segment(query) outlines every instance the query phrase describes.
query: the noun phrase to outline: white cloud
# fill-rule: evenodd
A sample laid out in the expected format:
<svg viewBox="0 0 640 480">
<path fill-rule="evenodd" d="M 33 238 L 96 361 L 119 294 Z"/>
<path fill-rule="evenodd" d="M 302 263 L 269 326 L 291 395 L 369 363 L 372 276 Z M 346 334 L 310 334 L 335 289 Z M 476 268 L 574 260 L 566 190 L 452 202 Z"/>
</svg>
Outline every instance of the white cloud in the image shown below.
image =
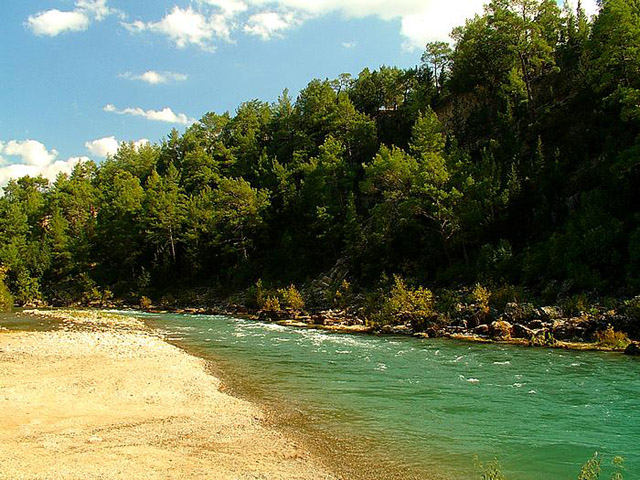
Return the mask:
<svg viewBox="0 0 640 480">
<path fill-rule="evenodd" d="M 118 141 L 113 135 L 108 137 L 105 137 L 91 141 L 85 142 L 85 146 L 92 156 L 105 158 L 108 156 L 112 156 L 116 154 L 122 142 Z M 149 139 L 143 138 L 132 142 L 137 149 L 150 143 Z"/>
<path fill-rule="evenodd" d="M 70 173 L 77 164 L 81 162 L 88 161 L 89 157 L 71 157 L 66 160 L 56 160 L 58 153 L 55 149 L 49 150 L 40 142 L 30 139 L 21 141 L 11 140 L 8 143 L 0 142 L 0 153 L 16 159 L 12 162 L 6 159 L 0 167 L 0 187 L 5 186 L 10 179 L 16 179 L 26 175 L 35 176 L 41 175 L 52 181 L 61 173 Z"/>
<path fill-rule="evenodd" d="M 148 145 L 151 143 L 149 139 L 143 138 L 133 142 L 135 147 L 138 149 L 146 145 Z"/>
<path fill-rule="evenodd" d="M 119 143 L 113 135 L 109 137 L 105 137 L 91 141 L 86 142 L 85 146 L 90 153 L 95 156 L 105 158 L 110 155 L 116 155 L 119 145 Z"/>
<path fill-rule="evenodd" d="M 343 48 L 348 49 L 352 49 L 356 47 L 357 46 L 357 42 L 343 42 L 342 44 Z"/>
<path fill-rule="evenodd" d="M 214 6 L 219 8 L 228 15 L 232 16 L 242 12 L 246 11 L 248 7 L 244 2 L 237 0 L 199 0 L 203 3 Z"/>
<path fill-rule="evenodd" d="M 171 108 L 167 107 L 161 110 L 144 110 L 138 107 L 129 107 L 122 109 L 117 109 L 113 104 L 108 104 L 102 109 L 106 112 L 122 115 L 127 115 L 143 117 L 149 120 L 170 123 L 187 125 L 195 122 L 196 120 L 188 117 L 185 113 L 175 113 Z"/>
<path fill-rule="evenodd" d="M 76 4 L 76 8 L 89 14 L 97 21 L 101 21 L 108 16 L 116 12 L 117 11 L 107 6 L 107 0 L 77 0 Z"/>
<path fill-rule="evenodd" d="M 28 18 L 27 24 L 34 34 L 41 36 L 56 36 L 63 32 L 72 31 L 84 31 L 89 27 L 90 21 L 88 17 L 83 13 L 78 11 L 61 11 L 55 9 L 42 12 Z"/>
<path fill-rule="evenodd" d="M 229 23 L 229 17 L 226 13 L 218 14 L 213 14 L 208 17 L 190 7 L 183 9 L 175 5 L 171 12 L 157 22 L 144 22 L 140 21 L 124 24 L 127 29 L 132 32 L 141 32 L 148 31 L 165 35 L 179 48 L 184 48 L 190 45 L 194 45 L 212 52 L 215 48 L 213 41 L 215 37 L 230 42 L 231 25 Z"/>
<path fill-rule="evenodd" d="M 244 27 L 244 31 L 249 34 L 258 36 L 267 41 L 275 36 L 280 36 L 282 32 L 290 28 L 299 24 L 301 22 L 290 12 L 285 14 L 271 11 L 251 15 Z"/>
<path fill-rule="evenodd" d="M 107 0 L 77 0 L 73 11 L 62 11 L 55 9 L 40 12 L 34 15 L 28 17 L 26 24 L 34 34 L 41 36 L 49 36 L 53 37 L 65 32 L 75 32 L 87 30 L 93 20 L 97 21 L 101 21 L 111 14 L 118 13 L 116 10 L 107 6 Z"/>
<path fill-rule="evenodd" d="M 153 85 L 164 84 L 174 81 L 175 82 L 188 80 L 188 76 L 189 75 L 165 71 L 161 72 L 151 70 L 140 74 L 134 74 L 130 72 L 126 72 L 120 75 L 120 77 L 132 80 L 139 80 Z"/>
<path fill-rule="evenodd" d="M 6 155 L 20 157 L 25 164 L 38 167 L 44 166 L 50 164 L 57 157 L 58 153 L 55 149 L 50 151 L 49 152 L 41 142 L 27 139 L 29 140 L 20 141 L 12 140 L 5 144 L 0 142 L 0 153 L 4 153 Z"/>
</svg>

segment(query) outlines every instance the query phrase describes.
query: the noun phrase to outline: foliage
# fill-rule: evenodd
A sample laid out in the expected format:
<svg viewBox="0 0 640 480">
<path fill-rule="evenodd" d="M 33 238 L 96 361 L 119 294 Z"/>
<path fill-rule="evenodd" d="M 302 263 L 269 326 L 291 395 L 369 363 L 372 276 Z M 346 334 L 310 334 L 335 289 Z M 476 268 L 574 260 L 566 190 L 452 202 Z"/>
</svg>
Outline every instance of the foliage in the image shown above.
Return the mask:
<svg viewBox="0 0 640 480">
<path fill-rule="evenodd" d="M 608 325 L 605 330 L 597 331 L 594 335 L 594 339 L 599 345 L 615 349 L 623 349 L 627 347 L 631 342 L 625 333 L 615 331 L 612 325 Z"/>
<path fill-rule="evenodd" d="M 19 304 L 42 300 L 57 304 L 105 300 L 107 290 L 120 298 L 223 286 L 224 293 L 244 291 L 259 305 L 275 295 L 284 306 L 288 302 L 278 291 L 248 291 L 260 277 L 274 285 L 304 284 L 343 264 L 353 290 L 368 291 L 386 270 L 443 291 L 478 283 L 495 291 L 475 289 L 478 298 L 472 300 L 485 315 L 527 292 L 553 302 L 563 297 L 565 311 L 573 316 L 589 310 L 588 300 L 574 295 L 633 297 L 640 284 L 640 108 L 640 10 L 630 0 L 606 0 L 592 20 L 579 7 L 573 11 L 550 0 L 502 0 L 487 3 L 483 12 L 454 30 L 452 44 L 429 42 L 417 68 L 380 67 L 325 80 L 313 80 L 293 99 L 286 90 L 275 102 L 248 100 L 232 113 L 207 113 L 183 133 L 173 130 L 156 145 L 121 144 L 116 154 L 98 165 L 85 161 L 53 182 L 31 176 L 9 181 L 0 200 L 0 264 L 7 267 L 5 283 Z M 347 306 L 349 294 L 329 282 L 327 305 Z M 409 316 L 427 318 L 433 298 L 407 312 Z M 445 316 L 458 302 L 439 294 Z M 377 314 L 388 322 L 396 305 L 379 301 L 389 312 Z M 631 317 L 639 317 L 633 304 L 625 307 Z"/>
<path fill-rule="evenodd" d="M 145 296 L 141 296 L 139 300 L 139 306 L 141 310 L 150 310 L 152 307 L 152 303 L 151 299 Z"/>
<path fill-rule="evenodd" d="M 529 345 L 532 346 L 546 347 L 556 345 L 556 340 L 552 332 L 544 329 L 539 332 L 533 334 L 529 340 Z"/>
<path fill-rule="evenodd" d="M 280 300 L 276 297 L 267 297 L 264 301 L 262 308 L 263 311 L 272 312 L 276 312 L 281 310 Z"/>
<path fill-rule="evenodd" d="M 305 304 L 304 300 L 302 296 L 295 286 L 292 283 L 288 288 L 279 289 L 277 293 L 280 303 L 283 307 L 288 308 L 295 310 L 301 310 L 304 308 Z"/>
<path fill-rule="evenodd" d="M 579 316 L 583 314 L 589 310 L 590 306 L 590 302 L 587 295 L 581 293 L 573 295 L 563 300 L 561 305 L 564 315 L 569 316 Z"/>
<path fill-rule="evenodd" d="M 416 324 L 423 324 L 434 318 L 434 299 L 431 291 L 422 287 L 414 288 L 409 287 L 404 280 L 398 275 L 394 275 L 393 280 L 393 285 L 388 294 L 383 297 L 379 309 L 374 313 L 373 318 L 374 322 L 378 324 L 393 324 L 408 320 Z"/>
<path fill-rule="evenodd" d="M 4 282 L 5 277 L 6 269 L 5 267 L 0 267 L 0 312 L 10 311 L 13 305 L 13 296 Z"/>
<path fill-rule="evenodd" d="M 479 308 L 482 313 L 488 314 L 490 310 L 490 302 L 492 295 L 489 289 L 484 287 L 478 283 L 474 287 L 471 293 L 471 301 Z"/>
</svg>

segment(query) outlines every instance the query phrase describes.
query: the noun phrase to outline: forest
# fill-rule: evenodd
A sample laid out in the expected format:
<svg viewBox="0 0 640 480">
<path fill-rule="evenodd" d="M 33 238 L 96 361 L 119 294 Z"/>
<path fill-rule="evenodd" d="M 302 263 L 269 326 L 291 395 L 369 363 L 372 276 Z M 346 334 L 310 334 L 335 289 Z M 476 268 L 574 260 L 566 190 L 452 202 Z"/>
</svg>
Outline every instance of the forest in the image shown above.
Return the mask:
<svg viewBox="0 0 640 480">
<path fill-rule="evenodd" d="M 174 129 L 158 144 L 123 143 L 116 154 L 100 163 L 86 162 L 51 183 L 45 179 L 25 177 L 8 182 L 0 201 L 0 289 L 19 305 L 40 301 L 60 305 L 114 298 L 137 302 L 142 295 L 153 298 L 205 290 L 221 297 L 252 289 L 257 282 L 271 287 L 306 286 L 339 270 L 338 281 L 358 292 L 374 291 L 394 278 L 435 290 L 463 288 L 475 285 L 512 286 L 550 303 L 577 293 L 632 297 L 640 290 L 640 0 L 603 0 L 598 15 L 589 19 L 581 8 L 560 7 L 555 0 L 492 0 L 478 16 L 452 31 L 453 43 L 428 43 L 418 66 L 406 69 L 387 66 L 309 83 L 294 99 L 286 89 L 276 101 L 249 100 L 232 113 L 208 113 L 182 133 Z"/>
</svg>

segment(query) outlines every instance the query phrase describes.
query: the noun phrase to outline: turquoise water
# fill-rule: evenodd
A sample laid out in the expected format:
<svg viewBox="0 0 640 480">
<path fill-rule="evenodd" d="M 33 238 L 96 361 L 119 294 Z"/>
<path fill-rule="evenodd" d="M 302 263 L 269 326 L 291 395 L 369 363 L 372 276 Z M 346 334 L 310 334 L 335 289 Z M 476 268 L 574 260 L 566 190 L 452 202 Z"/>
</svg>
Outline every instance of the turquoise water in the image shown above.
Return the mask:
<svg viewBox="0 0 640 480">
<path fill-rule="evenodd" d="M 440 472 L 444 478 L 479 478 L 474 456 L 486 461 L 497 457 L 509 479 L 575 479 L 581 466 L 596 450 L 611 460 L 615 454 L 625 457 L 626 478 L 640 478 L 640 360 L 616 354 L 539 349 L 490 344 L 473 344 L 448 340 L 424 340 L 402 337 L 352 335 L 293 328 L 219 316 L 166 315 L 151 316 L 151 322 L 169 332 L 169 337 L 186 348 L 211 359 L 240 382 L 254 387 L 252 393 L 272 405 L 282 404 L 299 413 L 310 428 L 331 438 L 351 439 L 361 457 L 382 470 L 421 472 L 416 475 L 430 478 L 428 472 Z"/>
</svg>

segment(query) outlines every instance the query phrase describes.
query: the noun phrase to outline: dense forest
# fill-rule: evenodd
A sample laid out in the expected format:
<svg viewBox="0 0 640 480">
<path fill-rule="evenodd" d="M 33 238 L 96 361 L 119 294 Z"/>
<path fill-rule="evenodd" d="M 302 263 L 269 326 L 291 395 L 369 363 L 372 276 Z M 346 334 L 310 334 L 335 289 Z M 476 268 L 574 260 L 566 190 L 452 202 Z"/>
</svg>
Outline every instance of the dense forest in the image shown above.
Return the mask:
<svg viewBox="0 0 640 480">
<path fill-rule="evenodd" d="M 492 0 L 479 15 L 452 31 L 453 43 L 428 43 L 418 67 L 406 69 L 385 66 L 332 80 L 313 80 L 293 99 L 286 90 L 274 103 L 254 100 L 241 104 L 235 113 L 208 113 L 181 134 L 174 129 L 159 145 L 122 144 L 116 154 L 98 165 L 86 161 L 51 184 L 46 179 L 25 177 L 8 183 L 0 200 L 0 273 L 18 305 L 41 299 L 58 305 L 110 297 L 134 299 L 207 288 L 225 296 L 262 282 L 269 286 L 309 285 L 321 278 L 348 280 L 352 289 L 373 290 L 394 275 L 430 288 L 456 288 L 475 284 L 514 285 L 550 302 L 575 293 L 633 296 L 640 287 L 640 0 L 603 0 L 598 16 L 589 19 L 581 9 L 560 8 L 555 0 Z"/>
</svg>

